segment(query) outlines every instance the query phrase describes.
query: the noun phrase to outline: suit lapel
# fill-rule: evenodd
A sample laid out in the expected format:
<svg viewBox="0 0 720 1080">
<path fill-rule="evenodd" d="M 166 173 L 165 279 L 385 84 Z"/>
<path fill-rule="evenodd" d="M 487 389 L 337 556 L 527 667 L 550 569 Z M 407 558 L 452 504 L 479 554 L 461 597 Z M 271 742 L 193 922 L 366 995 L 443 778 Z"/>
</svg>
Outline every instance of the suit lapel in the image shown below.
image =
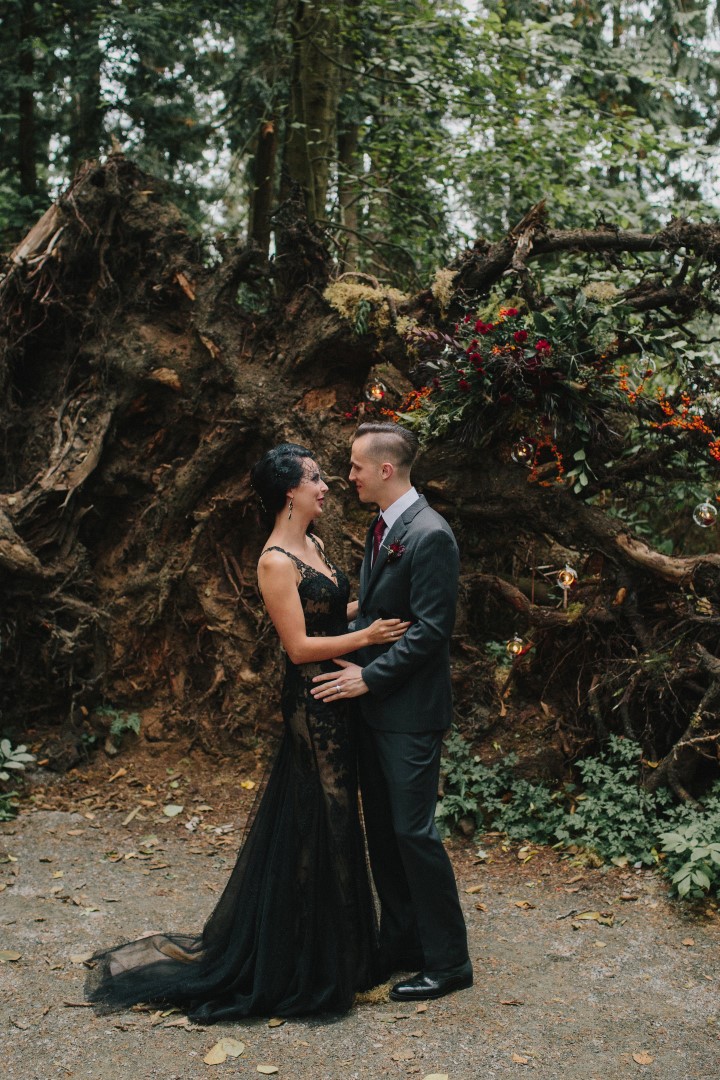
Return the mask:
<svg viewBox="0 0 720 1080">
<path fill-rule="evenodd" d="M 388 549 L 391 544 L 401 542 L 410 524 L 419 511 L 427 505 L 425 497 L 420 495 L 386 533 L 384 537 L 376 560 L 369 574 L 365 570 L 369 567 L 372 548 L 372 527 L 368 533 L 368 539 L 366 543 L 366 553 L 363 565 L 363 576 L 365 585 L 363 591 L 363 602 L 366 602 L 370 592 L 376 585 L 388 561 Z"/>
</svg>

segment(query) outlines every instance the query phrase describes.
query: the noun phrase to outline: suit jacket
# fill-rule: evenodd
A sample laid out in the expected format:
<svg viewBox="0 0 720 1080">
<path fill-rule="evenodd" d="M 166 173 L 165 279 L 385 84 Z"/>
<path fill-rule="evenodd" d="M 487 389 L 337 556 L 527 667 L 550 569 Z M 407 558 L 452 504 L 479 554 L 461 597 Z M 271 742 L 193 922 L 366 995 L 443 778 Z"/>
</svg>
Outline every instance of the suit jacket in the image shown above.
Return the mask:
<svg viewBox="0 0 720 1080">
<path fill-rule="evenodd" d="M 364 720 L 372 727 L 388 731 L 409 732 L 446 729 L 452 721 L 452 697 L 450 673 L 449 643 L 455 619 L 459 570 L 459 553 L 453 533 L 446 521 L 420 496 L 399 518 L 385 536 L 377 558 L 371 570 L 372 528 L 368 532 L 360 578 L 359 607 L 355 628 L 364 628 L 379 617 L 396 617 L 413 622 L 404 636 L 392 645 L 371 646 L 358 651 L 357 662 L 363 665 L 363 678 L 371 692 L 358 699 Z M 394 543 L 405 549 L 395 558 L 389 548 Z"/>
</svg>

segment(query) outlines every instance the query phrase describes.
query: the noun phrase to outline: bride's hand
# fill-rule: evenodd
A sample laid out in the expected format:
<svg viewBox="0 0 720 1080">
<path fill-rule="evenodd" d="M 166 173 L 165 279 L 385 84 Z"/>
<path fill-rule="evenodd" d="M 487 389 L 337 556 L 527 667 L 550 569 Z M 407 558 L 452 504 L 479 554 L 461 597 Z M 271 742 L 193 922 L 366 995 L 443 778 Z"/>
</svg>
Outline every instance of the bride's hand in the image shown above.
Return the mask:
<svg viewBox="0 0 720 1080">
<path fill-rule="evenodd" d="M 377 619 L 367 628 L 368 638 L 368 644 L 373 645 L 390 644 L 400 639 L 410 626 L 411 622 L 395 618 L 391 619 Z"/>
</svg>

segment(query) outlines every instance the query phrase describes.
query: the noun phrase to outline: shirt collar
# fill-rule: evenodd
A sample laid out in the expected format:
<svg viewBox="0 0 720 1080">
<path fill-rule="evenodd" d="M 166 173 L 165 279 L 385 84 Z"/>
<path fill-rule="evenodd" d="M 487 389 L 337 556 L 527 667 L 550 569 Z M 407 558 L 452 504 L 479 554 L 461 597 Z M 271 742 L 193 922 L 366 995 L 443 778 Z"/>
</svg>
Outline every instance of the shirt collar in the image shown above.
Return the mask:
<svg viewBox="0 0 720 1080">
<path fill-rule="evenodd" d="M 386 531 L 389 532 L 395 523 L 406 510 L 418 499 L 419 495 L 415 488 L 411 486 L 411 488 L 382 512 L 382 516 L 386 524 Z"/>
</svg>

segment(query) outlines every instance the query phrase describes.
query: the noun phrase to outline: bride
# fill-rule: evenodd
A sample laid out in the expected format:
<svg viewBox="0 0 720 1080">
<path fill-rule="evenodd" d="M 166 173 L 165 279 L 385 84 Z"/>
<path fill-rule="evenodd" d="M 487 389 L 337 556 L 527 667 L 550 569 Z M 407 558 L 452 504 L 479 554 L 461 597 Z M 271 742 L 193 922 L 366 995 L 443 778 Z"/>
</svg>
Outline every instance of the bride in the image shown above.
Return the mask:
<svg viewBox="0 0 720 1080">
<path fill-rule="evenodd" d="M 263 600 L 287 655 L 281 702 L 284 731 L 263 795 L 256 802 L 235 867 L 219 901 L 200 934 L 153 934 L 97 954 L 86 987 L 88 999 L 109 1010 L 143 1002 L 179 1005 L 191 1019 L 206 1023 L 256 1015 L 289 1016 L 350 1009 L 354 995 L 380 981 L 376 921 L 357 802 L 355 735 L 340 683 L 329 701 L 319 702 L 311 694 L 314 674 L 337 669 L 331 660 L 361 647 L 395 641 L 410 625 L 395 619 L 376 620 L 369 628 L 348 633 L 347 622 L 355 616 L 356 603 L 348 604 L 349 586 L 346 575 L 330 561 L 311 526 L 322 514 L 327 486 L 310 451 L 295 444 L 282 444 L 269 451 L 252 469 L 252 484 L 273 527 L 258 562 L 258 578 Z"/>
</svg>

